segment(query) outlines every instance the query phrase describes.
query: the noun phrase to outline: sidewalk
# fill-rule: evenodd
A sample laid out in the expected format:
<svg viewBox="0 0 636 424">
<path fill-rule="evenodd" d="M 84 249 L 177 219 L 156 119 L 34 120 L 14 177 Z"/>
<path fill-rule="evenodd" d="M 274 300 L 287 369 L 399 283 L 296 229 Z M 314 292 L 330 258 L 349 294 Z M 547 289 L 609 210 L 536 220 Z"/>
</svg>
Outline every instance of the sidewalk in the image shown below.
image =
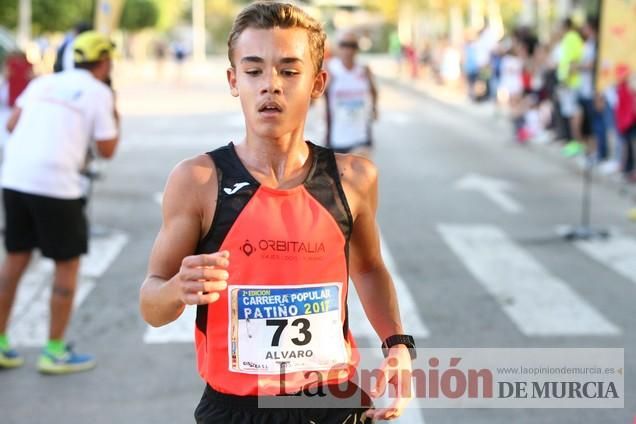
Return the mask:
<svg viewBox="0 0 636 424">
<path fill-rule="evenodd" d="M 515 143 L 511 124 L 505 113 L 498 108 L 491 102 L 476 103 L 471 101 L 461 89 L 438 84 L 431 80 L 423 78 L 414 79 L 406 72 L 404 64 L 402 74 L 397 75 L 395 62 L 389 55 L 369 55 L 364 58 L 379 81 L 425 96 L 464 116 L 469 116 L 484 123 L 504 137 L 508 134 L 511 143 Z M 582 157 L 565 158 L 561 153 L 562 144 L 555 142 L 527 142 L 524 147 L 551 160 L 561 163 L 570 170 L 579 174 L 583 173 L 584 165 Z M 593 177 L 595 182 L 600 183 L 607 188 L 617 191 L 620 195 L 629 196 L 636 204 L 636 184 L 626 182 L 619 174 L 604 175 L 594 171 Z"/>
</svg>

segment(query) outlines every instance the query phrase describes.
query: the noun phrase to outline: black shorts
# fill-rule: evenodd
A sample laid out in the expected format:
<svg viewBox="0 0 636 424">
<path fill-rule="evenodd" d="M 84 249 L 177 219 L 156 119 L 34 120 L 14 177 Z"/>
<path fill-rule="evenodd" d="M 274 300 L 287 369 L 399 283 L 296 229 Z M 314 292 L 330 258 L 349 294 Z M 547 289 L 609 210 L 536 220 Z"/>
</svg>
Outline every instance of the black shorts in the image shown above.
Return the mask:
<svg viewBox="0 0 636 424">
<path fill-rule="evenodd" d="M 339 408 L 335 407 L 305 408 L 297 408 L 293 407 L 295 396 L 286 396 L 282 397 L 284 403 L 288 400 L 289 407 L 273 408 L 267 409 L 258 407 L 258 398 L 254 396 L 237 396 L 220 393 L 207 385 L 200 402 L 195 411 L 195 419 L 197 424 L 309 424 L 371 424 L 375 422 L 370 418 L 366 417 L 365 413 L 370 407 L 359 407 Z M 355 396 L 362 397 L 360 404 L 371 405 L 371 399 L 357 387 L 358 392 L 350 398 L 355 400 Z M 326 398 L 317 399 L 321 407 L 324 402 L 329 402 L 333 399 Z M 336 399 L 332 402 L 344 402 L 340 399 Z M 332 407 L 339 404 L 331 403 Z M 345 402 L 350 403 L 349 399 Z"/>
<path fill-rule="evenodd" d="M 88 249 L 88 223 L 84 212 L 85 204 L 85 199 L 62 199 L 30 194 L 8 189 L 3 189 L 3 199 L 5 214 L 5 246 L 7 251 L 13 253 L 30 251 L 36 248 L 40 249 L 44 257 L 59 261 L 72 259 L 86 253 Z"/>
</svg>

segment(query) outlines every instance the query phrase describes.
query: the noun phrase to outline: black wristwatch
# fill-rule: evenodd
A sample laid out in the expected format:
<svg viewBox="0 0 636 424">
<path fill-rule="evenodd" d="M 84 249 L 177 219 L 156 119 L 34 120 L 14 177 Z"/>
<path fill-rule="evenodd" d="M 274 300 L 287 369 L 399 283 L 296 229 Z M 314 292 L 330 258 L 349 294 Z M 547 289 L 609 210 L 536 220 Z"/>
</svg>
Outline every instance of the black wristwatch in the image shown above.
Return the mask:
<svg viewBox="0 0 636 424">
<path fill-rule="evenodd" d="M 404 334 L 396 334 L 387 338 L 382 345 L 382 350 L 385 357 L 387 357 L 389 352 L 390 348 L 396 345 L 401 344 L 405 345 L 408 349 L 411 359 L 417 358 L 415 342 L 412 336 Z"/>
</svg>

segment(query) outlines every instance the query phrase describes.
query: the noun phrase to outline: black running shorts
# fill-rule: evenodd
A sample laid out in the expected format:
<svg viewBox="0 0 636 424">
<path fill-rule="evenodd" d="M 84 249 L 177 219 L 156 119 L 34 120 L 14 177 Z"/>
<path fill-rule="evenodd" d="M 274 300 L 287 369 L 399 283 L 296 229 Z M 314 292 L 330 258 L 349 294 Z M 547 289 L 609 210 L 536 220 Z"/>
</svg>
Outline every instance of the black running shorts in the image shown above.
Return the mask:
<svg viewBox="0 0 636 424">
<path fill-rule="evenodd" d="M 5 214 L 5 246 L 7 251 L 13 253 L 30 251 L 36 248 L 40 249 L 43 256 L 58 261 L 73 259 L 87 252 L 88 248 L 88 223 L 84 212 L 85 204 L 85 199 L 61 199 L 25 193 L 9 189 L 3 189 L 3 199 Z"/>
<path fill-rule="evenodd" d="M 207 385 L 200 402 L 195 411 L 195 419 L 197 424 L 342 424 L 373 424 L 373 420 L 366 417 L 365 413 L 370 407 L 337 408 L 337 404 L 343 400 L 336 399 L 330 404 L 334 407 L 314 408 L 294 408 L 294 396 L 284 396 L 284 402 L 288 403 L 290 407 L 265 409 L 258 407 L 258 398 L 254 396 L 243 397 L 220 393 Z M 360 403 L 366 405 L 371 405 L 371 401 L 365 393 L 360 392 L 364 398 Z M 325 398 L 318 401 L 323 402 Z"/>
</svg>

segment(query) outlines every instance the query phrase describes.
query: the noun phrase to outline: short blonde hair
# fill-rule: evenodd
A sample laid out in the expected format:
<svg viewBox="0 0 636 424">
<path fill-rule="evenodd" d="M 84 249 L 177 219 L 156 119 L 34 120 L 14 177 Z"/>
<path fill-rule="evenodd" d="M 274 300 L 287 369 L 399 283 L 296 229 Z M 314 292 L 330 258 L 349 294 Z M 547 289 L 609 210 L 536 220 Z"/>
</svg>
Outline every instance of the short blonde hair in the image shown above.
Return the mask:
<svg viewBox="0 0 636 424">
<path fill-rule="evenodd" d="M 307 31 L 311 56 L 315 67 L 316 74 L 321 70 L 324 56 L 324 47 L 326 36 L 321 24 L 298 7 L 288 3 L 258 1 L 244 8 L 235 19 L 228 38 L 228 56 L 230 63 L 234 67 L 233 53 L 236 42 L 242 32 L 247 28 L 266 29 L 278 27 L 283 29 L 292 28 L 301 28 Z"/>
</svg>

